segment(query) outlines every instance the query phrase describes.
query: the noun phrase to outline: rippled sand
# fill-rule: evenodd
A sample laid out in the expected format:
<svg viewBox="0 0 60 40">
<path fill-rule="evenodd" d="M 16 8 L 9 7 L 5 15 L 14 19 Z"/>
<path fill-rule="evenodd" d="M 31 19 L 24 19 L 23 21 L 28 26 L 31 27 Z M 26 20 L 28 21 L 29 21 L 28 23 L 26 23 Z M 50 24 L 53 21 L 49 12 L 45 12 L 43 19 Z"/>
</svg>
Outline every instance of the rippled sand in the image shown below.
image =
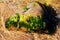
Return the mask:
<svg viewBox="0 0 60 40">
<path fill-rule="evenodd" d="M 5 23 L 6 19 L 18 12 L 19 13 L 21 13 L 21 10 L 23 10 L 23 7 L 27 6 L 28 4 L 31 3 L 32 1 L 33 3 L 33 0 L 1 0 L 0 1 L 0 40 L 60 40 L 60 28 L 58 28 L 56 33 L 52 35 L 45 34 L 31 33 L 32 34 L 28 33 L 24 33 L 20 31 L 16 32 L 18 31 L 7 31 L 5 28 L 4 21 Z M 56 11 L 59 15 L 60 13 L 60 0 L 55 0 L 57 1 L 52 0 L 54 1 L 50 0 L 46 0 L 48 1 L 43 0 L 39 0 L 41 1 L 37 0 L 34 0 L 35 2 L 36 1 L 42 2 L 40 3 L 42 3 L 46 2 L 52 6 Z M 59 23 L 59 25 L 60 25 L 60 24 Z"/>
</svg>

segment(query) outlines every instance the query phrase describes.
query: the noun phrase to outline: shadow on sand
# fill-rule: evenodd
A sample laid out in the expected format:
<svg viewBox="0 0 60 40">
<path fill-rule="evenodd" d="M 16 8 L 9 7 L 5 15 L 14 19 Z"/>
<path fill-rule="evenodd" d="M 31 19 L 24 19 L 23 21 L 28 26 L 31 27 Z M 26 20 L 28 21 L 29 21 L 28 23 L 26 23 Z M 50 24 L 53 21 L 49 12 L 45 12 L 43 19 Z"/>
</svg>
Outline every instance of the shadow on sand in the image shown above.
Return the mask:
<svg viewBox="0 0 60 40">
<path fill-rule="evenodd" d="M 38 2 L 37 3 L 42 7 L 43 11 L 43 19 L 45 20 L 46 24 L 46 29 L 45 27 L 44 31 L 47 30 L 48 30 L 48 34 L 54 34 L 56 32 L 57 28 L 58 19 L 56 18 L 57 14 L 55 10 L 53 10 L 55 9 L 50 6 L 51 5 L 47 6 L 44 4 L 42 4 Z"/>
</svg>

